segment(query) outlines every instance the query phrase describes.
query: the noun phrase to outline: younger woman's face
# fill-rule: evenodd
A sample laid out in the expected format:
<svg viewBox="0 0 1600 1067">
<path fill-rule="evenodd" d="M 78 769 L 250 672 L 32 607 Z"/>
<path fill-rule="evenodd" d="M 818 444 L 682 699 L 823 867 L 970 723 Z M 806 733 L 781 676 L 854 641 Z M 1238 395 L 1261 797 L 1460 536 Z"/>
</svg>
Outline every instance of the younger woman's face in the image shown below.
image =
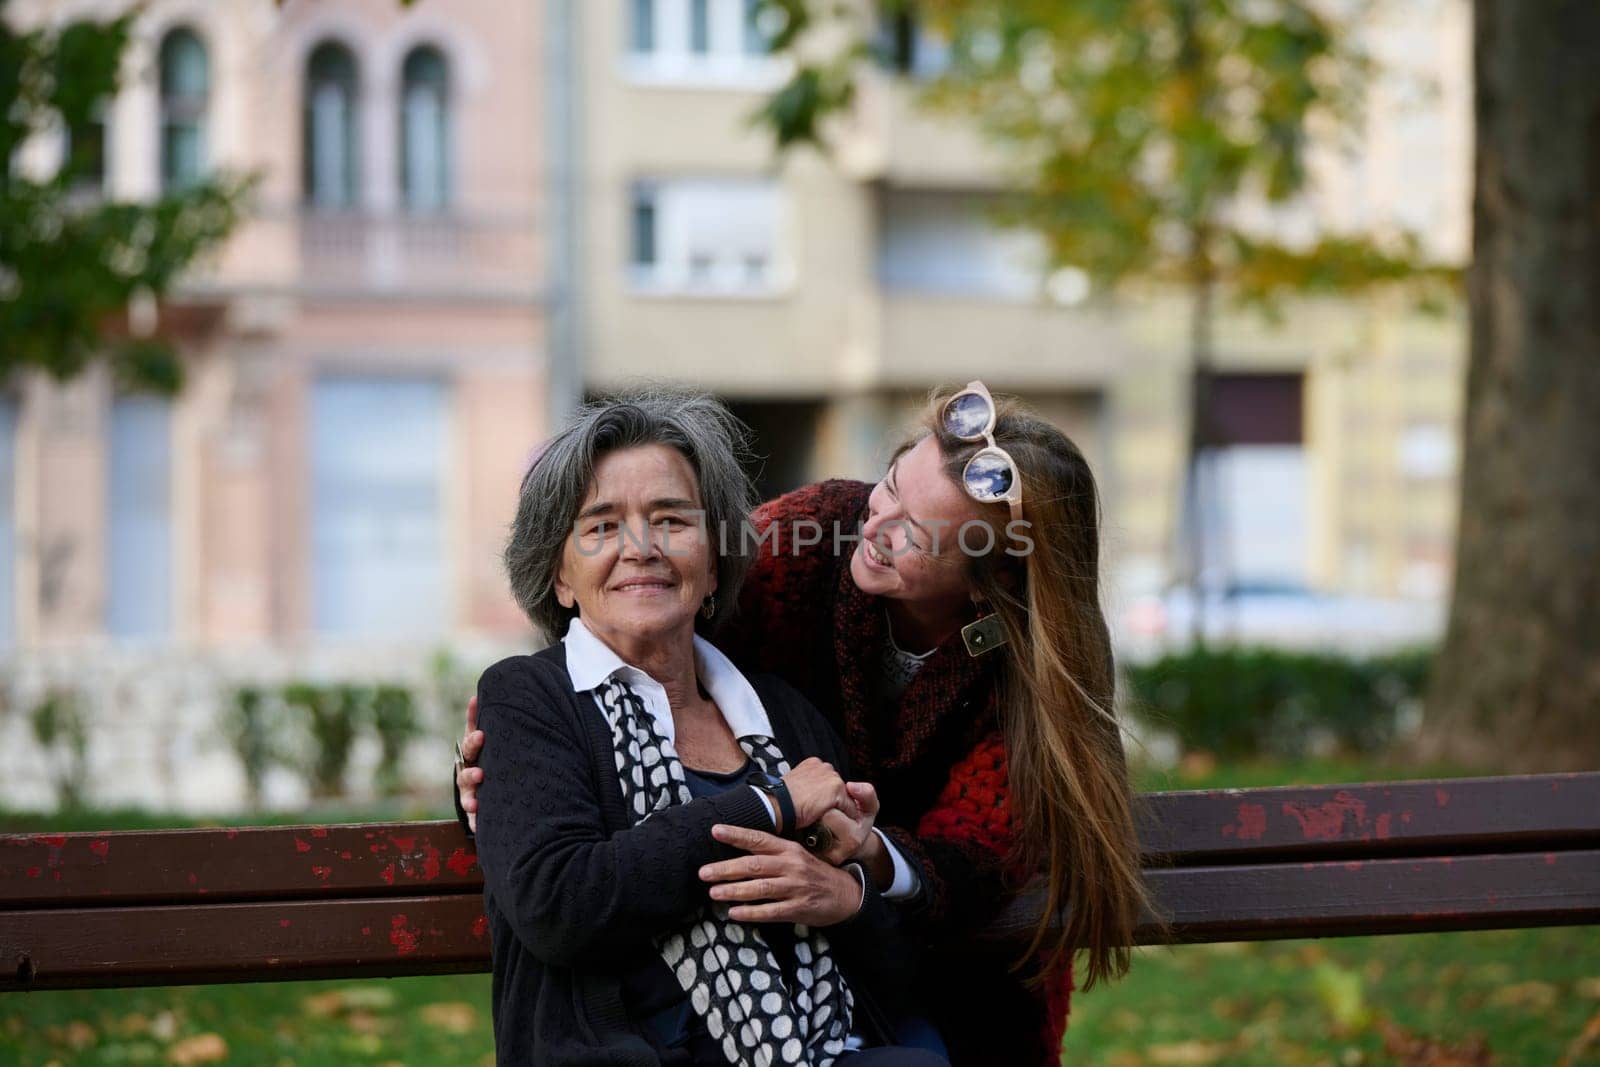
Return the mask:
<svg viewBox="0 0 1600 1067">
<path fill-rule="evenodd" d="M 851 558 L 851 575 L 859 589 L 870 594 L 935 606 L 962 602 L 970 597 L 961 538 L 963 524 L 984 518 L 981 508 L 943 471 L 944 457 L 931 434 L 897 457 L 871 494 L 861 540 Z M 965 542 L 973 552 L 984 550 L 987 534 L 972 527 L 966 533 Z"/>
</svg>

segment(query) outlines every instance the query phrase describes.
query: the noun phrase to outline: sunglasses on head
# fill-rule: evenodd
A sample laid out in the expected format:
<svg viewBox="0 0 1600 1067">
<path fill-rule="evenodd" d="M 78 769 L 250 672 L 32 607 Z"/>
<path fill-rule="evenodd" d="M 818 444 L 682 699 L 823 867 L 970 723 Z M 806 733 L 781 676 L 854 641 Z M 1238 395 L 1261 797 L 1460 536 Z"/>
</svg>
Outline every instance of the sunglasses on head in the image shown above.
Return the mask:
<svg viewBox="0 0 1600 1067">
<path fill-rule="evenodd" d="M 963 469 L 962 482 L 969 495 L 981 503 L 1007 502 L 1013 522 L 1022 519 L 1021 479 L 1017 465 L 1009 453 L 997 445 L 993 433 L 997 420 L 997 408 L 990 393 L 981 381 L 974 380 L 944 403 L 940 422 L 947 433 L 964 442 L 983 441 L 987 444 L 970 458 Z"/>
</svg>

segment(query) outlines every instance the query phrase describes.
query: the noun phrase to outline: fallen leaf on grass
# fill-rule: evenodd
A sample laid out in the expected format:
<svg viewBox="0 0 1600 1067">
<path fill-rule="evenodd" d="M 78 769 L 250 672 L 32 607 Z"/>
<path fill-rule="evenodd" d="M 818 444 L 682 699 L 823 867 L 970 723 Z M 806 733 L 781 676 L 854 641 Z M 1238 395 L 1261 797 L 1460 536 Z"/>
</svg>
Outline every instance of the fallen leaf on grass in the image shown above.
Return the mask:
<svg viewBox="0 0 1600 1067">
<path fill-rule="evenodd" d="M 173 1012 L 167 1011 L 162 1011 L 155 1016 L 150 1025 L 150 1034 L 161 1042 L 171 1042 L 176 1036 L 179 1022 Z"/>
<path fill-rule="evenodd" d="M 1575 989 L 1578 995 L 1589 998 L 1600 999 L 1600 976 L 1580 979 L 1576 984 Z"/>
<path fill-rule="evenodd" d="M 367 1011 L 358 1010 L 350 1012 L 344 1021 L 346 1026 L 357 1033 L 368 1034 L 381 1034 L 390 1028 L 390 1021 Z"/>
<path fill-rule="evenodd" d="M 1452 1045 L 1413 1034 L 1381 1017 L 1376 1023 L 1383 1038 L 1384 1050 L 1392 1056 L 1400 1067 L 1492 1067 L 1493 1057 L 1485 1041 L 1478 1036 L 1460 1045 Z"/>
<path fill-rule="evenodd" d="M 1145 1051 L 1150 1063 L 1167 1067 L 1203 1067 L 1220 1061 L 1230 1049 L 1225 1043 L 1195 1040 L 1181 1042 L 1150 1046 Z"/>
<path fill-rule="evenodd" d="M 1493 1006 L 1512 1007 L 1527 1007 L 1536 1011 L 1542 1011 L 1553 1005 L 1557 998 L 1557 990 L 1552 984 L 1538 981 L 1526 981 L 1519 984 L 1501 987 L 1488 997 L 1486 1003 Z"/>
<path fill-rule="evenodd" d="M 168 1051 L 167 1058 L 171 1063 L 184 1067 L 191 1065 L 216 1062 L 224 1060 L 228 1057 L 229 1051 L 226 1041 L 217 1033 L 204 1033 L 187 1038 L 176 1044 Z"/>
<path fill-rule="evenodd" d="M 1588 1021 L 1567 1048 L 1562 1057 L 1557 1063 L 1557 1067 L 1571 1067 L 1587 1054 L 1590 1049 L 1600 1045 L 1600 1013 L 1596 1013 Z"/>
<path fill-rule="evenodd" d="M 113 1033 L 123 1037 L 137 1037 L 149 1032 L 151 1028 L 150 1020 L 144 1015 L 137 1013 L 130 1013 L 123 1016 L 112 1025 L 111 1029 Z"/>
<path fill-rule="evenodd" d="M 61 1026 L 48 1028 L 45 1033 L 51 1042 L 63 1044 L 75 1051 L 80 1051 L 96 1044 L 99 1035 L 93 1026 L 81 1020 L 72 1020 Z"/>
<path fill-rule="evenodd" d="M 341 990 L 342 1001 L 347 1009 L 362 1009 L 370 1011 L 386 1011 L 395 1007 L 395 995 L 392 990 L 379 985 L 360 985 Z"/>
<path fill-rule="evenodd" d="M 333 1017 L 344 1010 L 344 1000 L 341 991 L 333 990 L 302 999 L 301 1004 L 302 1009 L 309 1015 L 320 1018 Z"/>
<path fill-rule="evenodd" d="M 439 1002 L 426 1005 L 421 1010 L 421 1018 L 424 1023 L 452 1033 L 463 1034 L 471 1032 L 478 1026 L 477 1010 L 470 1004 L 462 1002 Z"/>
</svg>

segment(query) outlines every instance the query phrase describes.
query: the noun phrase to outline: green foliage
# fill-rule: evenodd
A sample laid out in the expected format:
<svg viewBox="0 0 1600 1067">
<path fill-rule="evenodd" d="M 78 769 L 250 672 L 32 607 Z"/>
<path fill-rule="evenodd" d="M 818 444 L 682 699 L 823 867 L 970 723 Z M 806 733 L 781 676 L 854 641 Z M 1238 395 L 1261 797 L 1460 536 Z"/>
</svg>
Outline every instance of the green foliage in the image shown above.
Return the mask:
<svg viewBox="0 0 1600 1067">
<path fill-rule="evenodd" d="M 403 785 L 401 765 L 407 743 L 421 732 L 421 724 L 416 709 L 416 702 L 410 689 L 395 685 L 380 685 L 372 693 L 372 722 L 380 742 L 381 756 L 376 776 L 379 792 L 387 796 L 401 792 Z"/>
<path fill-rule="evenodd" d="M 1243 205 L 1290 205 L 1308 189 L 1308 145 L 1357 128 L 1373 63 L 1351 32 L 1372 2 L 1333 6 L 1310 0 L 1137 0 L 894 0 L 876 6 L 882 15 L 911 17 L 950 40 L 952 63 L 922 94 L 932 108 L 976 122 L 1016 163 L 1020 196 L 1008 202 L 1002 220 L 1043 234 L 1055 264 L 1082 269 L 1103 289 L 1135 278 L 1203 287 L 1222 285 L 1243 304 L 1271 313 L 1286 292 L 1352 292 L 1405 280 L 1432 300 L 1457 282 L 1456 271 L 1426 263 L 1412 234 L 1342 234 L 1294 245 L 1241 221 Z M 803 41 L 825 4 L 781 3 L 794 29 L 775 49 L 796 59 L 794 74 L 760 112 L 780 148 L 822 140 L 819 131 L 827 114 L 846 109 L 871 29 L 856 25 L 853 42 L 829 55 Z"/>
<path fill-rule="evenodd" d="M 52 688 L 30 709 L 29 720 L 34 739 L 49 756 L 53 765 L 52 771 L 60 807 L 75 812 L 84 806 L 88 782 L 88 756 L 89 732 L 81 695 L 74 689 Z"/>
<path fill-rule="evenodd" d="M 301 681 L 284 686 L 281 699 L 313 742 L 307 752 L 299 758 L 300 769 L 310 783 L 313 796 L 322 799 L 338 796 L 342 791 L 350 756 L 371 692 L 362 686 L 344 684 L 320 686 Z"/>
<path fill-rule="evenodd" d="M 160 338 L 121 338 L 112 325 L 135 299 L 161 299 L 199 258 L 218 247 L 236 225 L 253 180 L 223 175 L 148 203 L 117 202 L 82 187 L 84 176 L 95 171 L 104 143 L 91 134 L 117 90 L 123 55 L 137 11 L 105 22 L 77 21 L 61 29 L 18 30 L 5 20 L 5 0 L 0 0 L 0 338 L 0 383 L 26 368 L 42 369 L 61 381 L 78 375 L 95 359 L 107 359 L 123 387 L 172 393 L 181 385 L 181 364 L 175 351 Z M 17 158 L 29 137 L 65 130 L 68 150 L 64 165 L 48 179 L 30 175 Z"/>
<path fill-rule="evenodd" d="M 1201 647 L 1126 670 L 1136 713 L 1153 724 L 1173 730 L 1186 749 L 1207 751 L 1224 760 L 1266 755 L 1302 758 L 1322 735 L 1350 754 L 1377 754 L 1394 741 L 1397 716 L 1403 707 L 1422 698 L 1432 657 L 1431 651 L 1415 650 L 1366 659 L 1259 648 Z"/>
<path fill-rule="evenodd" d="M 257 686 L 243 686 L 236 690 L 225 714 L 223 730 L 245 773 L 250 806 L 255 807 L 260 804 L 264 778 L 269 768 L 282 758 L 275 742 L 274 708 L 269 695 Z"/>
</svg>

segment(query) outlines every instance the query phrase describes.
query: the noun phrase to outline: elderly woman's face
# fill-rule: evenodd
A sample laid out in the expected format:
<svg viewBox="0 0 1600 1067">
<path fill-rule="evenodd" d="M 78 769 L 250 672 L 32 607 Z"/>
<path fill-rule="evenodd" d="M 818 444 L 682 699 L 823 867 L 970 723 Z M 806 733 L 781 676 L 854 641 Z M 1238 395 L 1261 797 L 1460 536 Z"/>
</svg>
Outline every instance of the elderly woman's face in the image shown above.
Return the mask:
<svg viewBox="0 0 1600 1067">
<path fill-rule="evenodd" d="M 611 452 L 598 461 L 592 483 L 565 546 L 554 589 L 563 607 L 576 607 L 586 626 L 603 640 L 632 642 L 669 636 L 691 627 L 704 599 L 717 588 L 710 543 L 699 510 L 703 506 L 695 473 L 684 455 L 666 445 L 649 445 Z"/>
</svg>

